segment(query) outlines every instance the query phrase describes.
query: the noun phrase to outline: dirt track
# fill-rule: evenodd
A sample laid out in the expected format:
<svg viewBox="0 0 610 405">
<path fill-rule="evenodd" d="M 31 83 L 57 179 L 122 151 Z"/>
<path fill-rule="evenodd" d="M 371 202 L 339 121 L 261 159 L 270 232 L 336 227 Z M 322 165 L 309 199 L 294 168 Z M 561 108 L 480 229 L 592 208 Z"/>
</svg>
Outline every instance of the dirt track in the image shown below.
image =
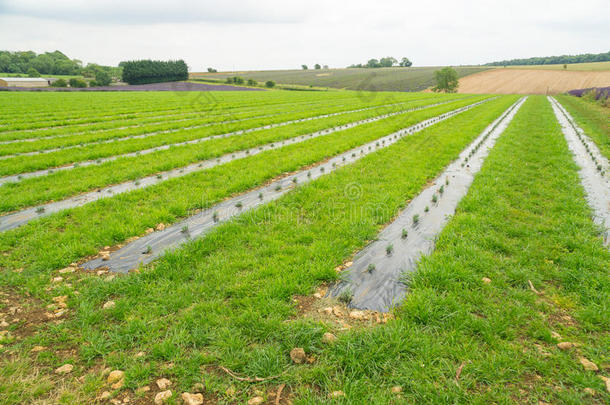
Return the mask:
<svg viewBox="0 0 610 405">
<path fill-rule="evenodd" d="M 467 76 L 460 79 L 458 92 L 463 93 L 521 94 L 556 94 L 565 92 L 573 89 L 610 86 L 610 71 L 567 71 L 523 69 L 506 69 L 498 68 Z"/>
</svg>

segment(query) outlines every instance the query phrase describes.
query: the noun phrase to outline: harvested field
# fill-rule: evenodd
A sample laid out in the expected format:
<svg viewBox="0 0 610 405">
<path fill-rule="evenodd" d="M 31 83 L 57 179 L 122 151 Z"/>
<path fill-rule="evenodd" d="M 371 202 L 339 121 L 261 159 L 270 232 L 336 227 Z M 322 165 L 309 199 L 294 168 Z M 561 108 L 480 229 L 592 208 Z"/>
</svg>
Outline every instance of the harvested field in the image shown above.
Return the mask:
<svg viewBox="0 0 610 405">
<path fill-rule="evenodd" d="M 459 92 L 464 93 L 487 94 L 554 94 L 563 93 L 573 89 L 596 87 L 606 87 L 610 85 L 610 70 L 602 71 L 570 71 L 527 69 L 506 69 L 498 68 L 464 77 L 459 80 Z"/>
</svg>

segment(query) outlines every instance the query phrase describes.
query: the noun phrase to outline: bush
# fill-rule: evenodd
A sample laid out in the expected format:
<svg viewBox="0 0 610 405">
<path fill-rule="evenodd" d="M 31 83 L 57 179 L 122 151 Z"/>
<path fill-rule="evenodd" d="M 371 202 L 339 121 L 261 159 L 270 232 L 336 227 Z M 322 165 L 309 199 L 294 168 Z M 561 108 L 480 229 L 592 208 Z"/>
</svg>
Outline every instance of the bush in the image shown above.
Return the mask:
<svg viewBox="0 0 610 405">
<path fill-rule="evenodd" d="M 68 83 L 63 79 L 59 79 L 51 83 L 51 87 L 67 87 L 68 85 Z"/>
<path fill-rule="evenodd" d="M 27 72 L 28 77 L 33 78 L 41 77 L 41 75 L 35 68 L 31 67 L 30 67 Z"/>
<path fill-rule="evenodd" d="M 243 78 L 238 76 L 236 76 L 233 78 L 233 82 L 236 84 L 244 84 L 244 82 L 245 82 Z"/>
<path fill-rule="evenodd" d="M 89 83 L 89 87 L 95 87 L 99 86 L 99 85 L 95 80 L 91 80 Z"/>
<path fill-rule="evenodd" d="M 266 81 L 265 85 L 267 88 L 271 88 L 275 87 L 276 83 L 272 80 L 267 80 L 269 81 Z"/>
<path fill-rule="evenodd" d="M 71 78 L 69 81 L 69 82 L 70 87 L 77 88 L 83 88 L 87 87 L 87 83 L 83 80 L 75 78 Z"/>
<path fill-rule="evenodd" d="M 98 86 L 106 86 L 110 85 L 111 81 L 111 77 L 110 76 L 106 71 L 101 70 L 96 72 L 95 77 L 95 82 L 96 82 Z"/>
<path fill-rule="evenodd" d="M 123 68 L 122 76 L 122 80 L 129 84 L 140 84 L 179 81 L 188 79 L 188 67 L 183 60 L 173 61 L 162 61 L 141 60 L 133 61 L 121 62 L 120 66 Z M 96 75 L 96 81 L 98 81 Z"/>
<path fill-rule="evenodd" d="M 258 84 L 258 82 L 256 80 L 252 79 L 248 79 L 247 84 L 249 86 L 257 86 Z"/>
</svg>

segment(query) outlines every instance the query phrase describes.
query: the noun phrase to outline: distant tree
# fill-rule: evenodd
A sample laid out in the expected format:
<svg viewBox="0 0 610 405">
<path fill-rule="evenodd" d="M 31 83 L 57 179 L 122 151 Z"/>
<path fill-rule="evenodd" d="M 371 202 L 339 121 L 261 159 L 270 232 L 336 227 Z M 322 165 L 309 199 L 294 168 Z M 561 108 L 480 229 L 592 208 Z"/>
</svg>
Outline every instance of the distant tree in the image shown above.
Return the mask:
<svg viewBox="0 0 610 405">
<path fill-rule="evenodd" d="M 328 65 L 324 65 L 323 68 L 324 70 L 328 70 L 329 68 L 329 66 Z"/>
<path fill-rule="evenodd" d="M 408 67 L 412 66 L 412 62 L 408 59 L 409 58 L 403 57 L 399 65 L 403 67 Z"/>
<path fill-rule="evenodd" d="M 247 80 L 247 85 L 250 86 L 257 86 L 258 84 L 259 83 L 255 80 L 250 78 L 250 79 Z"/>
<path fill-rule="evenodd" d="M 266 81 L 265 85 L 267 88 L 271 88 L 275 87 L 276 83 L 272 80 L 267 80 L 269 81 Z"/>
<path fill-rule="evenodd" d="M 33 78 L 39 77 L 41 76 L 40 74 L 35 68 L 31 67 L 30 67 L 27 72 L 28 77 Z"/>
<path fill-rule="evenodd" d="M 564 70 L 567 69 L 567 64 L 564 64 L 563 67 Z"/>
<path fill-rule="evenodd" d="M 391 57 L 385 57 L 380 59 L 379 64 L 382 67 L 390 67 L 397 63 L 398 62 L 395 58 Z"/>
<path fill-rule="evenodd" d="M 320 70 L 321 69 L 321 65 L 319 64 L 315 64 L 314 68 L 317 70 Z"/>
<path fill-rule="evenodd" d="M 99 86 L 108 86 L 111 82 L 111 78 L 110 74 L 103 70 L 100 70 L 96 72 L 95 76 L 95 80 Z"/>
<path fill-rule="evenodd" d="M 307 65 L 303 65 L 301 66 L 302 70 L 308 70 L 308 66 Z"/>
<path fill-rule="evenodd" d="M 83 88 L 87 87 L 87 83 L 84 80 L 76 78 L 71 78 L 69 81 L 69 83 L 70 87 L 77 88 Z"/>
<path fill-rule="evenodd" d="M 208 66 L 207 71 L 210 73 L 217 73 L 217 70 L 213 68 L 209 67 Z"/>
<path fill-rule="evenodd" d="M 232 77 L 227 77 L 225 81 L 228 84 L 230 84 L 234 82 L 233 80 L 235 79 Z"/>
<path fill-rule="evenodd" d="M 68 83 L 63 79 L 59 79 L 50 84 L 53 87 L 67 87 Z"/>
<path fill-rule="evenodd" d="M 446 67 L 442 69 L 434 72 L 435 78 L 437 85 L 432 90 L 436 92 L 441 92 L 452 93 L 456 92 L 459 84 L 457 72 L 453 68 L 449 67 Z"/>
<path fill-rule="evenodd" d="M 367 62 L 366 67 L 369 68 L 376 68 L 381 67 L 380 62 L 376 59 L 371 59 Z"/>
</svg>

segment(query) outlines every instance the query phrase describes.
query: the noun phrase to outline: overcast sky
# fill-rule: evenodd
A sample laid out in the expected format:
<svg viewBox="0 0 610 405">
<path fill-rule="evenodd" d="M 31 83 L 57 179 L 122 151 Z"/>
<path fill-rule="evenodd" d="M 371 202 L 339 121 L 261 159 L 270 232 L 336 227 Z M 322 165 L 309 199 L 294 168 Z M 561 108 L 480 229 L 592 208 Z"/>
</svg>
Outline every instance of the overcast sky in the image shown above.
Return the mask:
<svg viewBox="0 0 610 405">
<path fill-rule="evenodd" d="M 60 50 L 69 56 L 87 62 L 116 65 L 122 60 L 141 59 L 184 59 L 192 71 L 200 71 L 210 66 L 223 70 L 299 68 L 301 64 L 327 64 L 334 68 L 385 56 L 409 57 L 416 66 L 474 64 L 521 57 L 606 52 L 610 50 L 610 0 L 447 0 L 425 1 L 395 0 L 200 0 L 196 1 L 182 0 L 0 0 L 0 49 L 45 51 Z"/>
</svg>

